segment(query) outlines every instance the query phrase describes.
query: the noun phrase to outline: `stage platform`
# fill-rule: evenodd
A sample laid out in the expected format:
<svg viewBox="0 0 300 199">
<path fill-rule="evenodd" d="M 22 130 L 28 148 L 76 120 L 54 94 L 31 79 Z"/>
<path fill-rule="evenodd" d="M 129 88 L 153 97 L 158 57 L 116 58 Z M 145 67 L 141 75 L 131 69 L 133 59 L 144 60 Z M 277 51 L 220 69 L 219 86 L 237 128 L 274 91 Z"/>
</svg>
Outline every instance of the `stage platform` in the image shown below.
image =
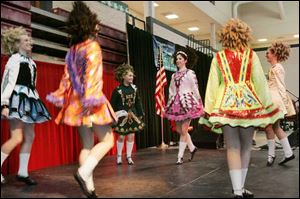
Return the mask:
<svg viewBox="0 0 300 199">
<path fill-rule="evenodd" d="M 136 165 L 128 166 L 123 156 L 123 165 L 117 166 L 115 157 L 109 156 L 105 157 L 97 167 L 94 173 L 96 191 L 99 197 L 108 198 L 119 198 L 117 197 L 129 198 L 228 198 L 232 197 L 231 190 L 231 184 L 228 172 L 226 160 L 226 150 L 222 149 L 199 149 L 192 162 L 188 162 L 189 150 L 185 150 L 184 164 L 180 165 L 176 165 L 177 155 L 177 147 L 172 147 L 166 150 L 154 148 L 150 148 L 138 151 L 133 157 Z M 251 162 L 248 173 L 246 188 L 250 190 L 254 193 L 256 198 L 299 198 L 299 150 L 297 147 L 294 151 L 296 158 L 283 166 L 278 165 L 279 160 L 283 157 L 283 153 L 280 149 L 276 151 L 277 157 L 275 164 L 271 167 L 266 167 L 266 163 L 267 151 L 257 148 L 253 148 Z M 51 168 L 31 172 L 31 176 L 40 183 L 36 186 L 28 187 L 15 180 L 15 176 L 6 176 L 8 183 L 1 187 L 1 198 L 11 197 L 18 198 L 77 198 L 84 197 L 74 179 L 72 174 L 76 172 L 77 164 L 70 165 Z"/>
</svg>

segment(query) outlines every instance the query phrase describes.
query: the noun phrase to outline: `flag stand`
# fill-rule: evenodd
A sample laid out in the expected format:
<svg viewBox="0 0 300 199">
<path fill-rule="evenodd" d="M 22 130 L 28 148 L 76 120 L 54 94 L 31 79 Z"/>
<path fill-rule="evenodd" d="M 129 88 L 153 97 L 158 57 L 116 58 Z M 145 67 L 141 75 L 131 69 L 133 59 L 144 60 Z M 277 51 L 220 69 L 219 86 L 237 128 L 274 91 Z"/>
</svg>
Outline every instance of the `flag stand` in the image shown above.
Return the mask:
<svg viewBox="0 0 300 199">
<path fill-rule="evenodd" d="M 163 118 L 161 113 L 161 134 L 162 138 L 161 145 L 157 148 L 163 149 L 167 149 L 168 147 L 168 145 L 164 143 L 164 134 L 163 130 L 164 132 L 163 127 Z"/>
</svg>

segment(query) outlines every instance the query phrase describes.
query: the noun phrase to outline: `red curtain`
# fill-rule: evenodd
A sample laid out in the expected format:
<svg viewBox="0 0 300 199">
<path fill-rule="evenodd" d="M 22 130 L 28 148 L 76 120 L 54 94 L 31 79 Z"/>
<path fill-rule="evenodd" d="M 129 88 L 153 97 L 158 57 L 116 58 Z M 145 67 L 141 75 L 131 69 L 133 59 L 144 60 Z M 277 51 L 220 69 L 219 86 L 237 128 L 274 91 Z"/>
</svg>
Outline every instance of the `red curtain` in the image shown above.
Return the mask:
<svg viewBox="0 0 300 199">
<path fill-rule="evenodd" d="M 79 135 L 76 128 L 65 125 L 56 125 L 54 120 L 59 111 L 60 110 L 45 100 L 46 95 L 57 89 L 65 67 L 62 65 L 36 61 L 37 67 L 37 89 L 41 99 L 45 104 L 51 114 L 52 120 L 41 124 L 37 124 L 35 128 L 35 138 L 32 149 L 29 165 L 29 171 L 73 163 L 78 161 L 79 153 L 81 149 L 81 143 Z M 17 172 L 19 165 L 19 154 L 20 146 L 18 146 L 12 152 L 2 168 L 2 174 L 11 174 Z M 109 99 L 114 88 L 118 86 L 118 82 L 115 81 L 114 76 L 113 68 L 105 68 L 104 73 L 104 86 L 103 90 L 107 97 Z M 9 126 L 7 120 L 1 120 L 1 146 L 9 137 Z M 3 73 L 8 57 L 1 55 L 1 78 Z M 116 155 L 116 144 L 113 149 L 109 153 L 109 155 Z M 126 144 L 123 150 L 123 154 L 125 152 Z M 114 134 L 116 140 L 117 136 Z M 136 149 L 134 145 L 134 152 Z"/>
</svg>

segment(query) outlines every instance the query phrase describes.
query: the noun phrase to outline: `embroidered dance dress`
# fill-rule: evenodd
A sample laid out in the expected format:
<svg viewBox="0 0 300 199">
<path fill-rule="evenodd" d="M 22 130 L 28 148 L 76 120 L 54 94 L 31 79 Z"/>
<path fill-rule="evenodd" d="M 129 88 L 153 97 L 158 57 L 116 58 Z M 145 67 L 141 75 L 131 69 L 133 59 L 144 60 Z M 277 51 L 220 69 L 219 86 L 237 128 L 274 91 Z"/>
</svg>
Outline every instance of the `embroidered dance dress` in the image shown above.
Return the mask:
<svg viewBox="0 0 300 199">
<path fill-rule="evenodd" d="M 111 104 L 118 118 L 118 122 L 117 124 L 113 126 L 116 133 L 120 134 L 121 135 L 126 135 L 131 133 L 135 133 L 144 129 L 145 125 L 145 124 L 142 119 L 144 115 L 139 95 L 138 94 L 137 87 L 134 85 L 126 86 L 122 83 L 121 85 L 114 89 L 111 99 Z"/>
<path fill-rule="evenodd" d="M 239 126 L 242 127 L 249 127 L 251 126 L 264 128 L 269 124 L 273 124 L 279 119 L 283 117 L 283 115 L 275 105 L 273 104 L 267 82 L 258 57 L 252 49 L 246 49 L 246 50 L 238 52 L 237 51 L 225 50 L 218 52 L 212 62 L 207 86 L 205 100 L 205 111 L 210 117 L 201 117 L 199 123 L 207 126 L 217 133 L 221 133 L 220 127 L 224 125 L 229 125 L 233 127 Z"/>
<path fill-rule="evenodd" d="M 103 72 L 102 57 L 101 49 L 98 43 L 93 40 L 89 39 L 81 43 L 72 46 L 66 56 L 66 65 L 64 74 L 57 91 L 53 92 L 47 96 L 47 100 L 62 108 L 55 121 L 57 124 L 64 123 L 73 126 L 81 126 L 83 125 L 91 127 L 93 123 L 99 125 L 107 125 L 116 122 L 117 119 L 113 110 L 109 102 L 102 91 L 103 85 L 103 81 L 102 76 Z"/>
<path fill-rule="evenodd" d="M 194 71 L 189 69 L 182 71 L 178 71 L 173 74 L 172 77 L 169 89 L 169 97 L 168 102 L 165 109 L 165 117 L 169 119 L 169 120 L 178 121 L 189 119 L 199 118 L 203 113 L 203 106 L 200 94 L 199 93 L 197 80 L 196 75 Z"/>
<path fill-rule="evenodd" d="M 37 70 L 35 62 L 30 58 L 26 56 L 16 53 L 10 57 L 6 65 L 1 86 L 1 106 L 7 105 L 9 109 L 9 119 L 15 118 L 20 120 L 26 123 L 41 123 L 47 121 L 51 119 L 50 115 L 47 109 L 39 97 L 36 87 Z"/>
</svg>

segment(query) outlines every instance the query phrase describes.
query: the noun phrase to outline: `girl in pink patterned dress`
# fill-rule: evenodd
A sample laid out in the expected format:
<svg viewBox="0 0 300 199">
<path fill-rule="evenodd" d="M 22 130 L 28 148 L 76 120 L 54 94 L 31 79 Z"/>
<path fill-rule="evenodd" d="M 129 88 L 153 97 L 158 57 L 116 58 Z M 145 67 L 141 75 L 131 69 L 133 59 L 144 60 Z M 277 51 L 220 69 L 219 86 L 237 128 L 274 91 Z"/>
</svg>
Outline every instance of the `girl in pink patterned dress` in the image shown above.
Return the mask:
<svg viewBox="0 0 300 199">
<path fill-rule="evenodd" d="M 176 164 L 183 164 L 183 157 L 186 146 L 188 146 L 191 154 L 190 161 L 192 160 L 197 149 L 194 145 L 188 132 L 189 125 L 192 119 L 199 118 L 203 113 L 203 107 L 201 97 L 199 93 L 197 80 L 195 72 L 192 70 L 186 68 L 190 61 L 186 52 L 182 51 L 178 51 L 176 54 L 176 64 L 179 70 L 171 76 L 172 77 L 169 89 L 169 99 L 167 104 L 165 113 L 165 117 L 176 122 L 176 130 L 180 135 L 179 150 L 178 155 L 178 159 Z"/>
</svg>

